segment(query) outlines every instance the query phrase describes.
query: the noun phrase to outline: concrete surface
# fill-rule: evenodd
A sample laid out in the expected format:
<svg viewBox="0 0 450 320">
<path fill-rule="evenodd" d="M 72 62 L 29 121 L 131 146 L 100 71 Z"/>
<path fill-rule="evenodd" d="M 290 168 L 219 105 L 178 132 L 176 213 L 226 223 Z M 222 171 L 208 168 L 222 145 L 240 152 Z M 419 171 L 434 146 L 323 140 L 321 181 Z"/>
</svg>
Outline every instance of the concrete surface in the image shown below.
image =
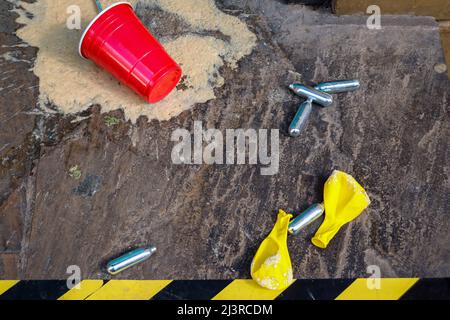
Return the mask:
<svg viewBox="0 0 450 320">
<path fill-rule="evenodd" d="M 392 17 L 380 31 L 367 30 L 361 17 L 335 17 L 324 11 L 270 0 L 248 1 L 223 0 L 218 3 L 222 10 L 241 17 L 258 36 L 259 42 L 253 53 L 241 62 L 237 71 L 224 69 L 226 85 L 215 93 L 218 98 L 166 122 L 140 120 L 136 125 L 125 123 L 108 128 L 96 106 L 82 115 L 90 118 L 72 124 L 73 116 L 43 113 L 36 104 L 39 80 L 29 70 L 37 49 L 17 46 L 17 62 L 5 61 L 1 55 L 21 42 L 13 33 L 18 27 L 10 2 L 0 2 L 0 272 L 0 278 L 52 279 L 65 278 L 68 265 L 80 265 L 83 278 L 109 277 L 102 271 L 105 261 L 131 248 L 148 244 L 156 245 L 159 251 L 150 261 L 121 274 L 118 278 L 149 279 L 210 279 L 249 278 L 250 261 L 261 241 L 272 228 L 278 208 L 295 213 L 322 199 L 322 185 L 333 169 L 341 169 L 355 176 L 368 191 L 373 203 L 357 220 L 344 227 L 324 252 L 309 243 L 318 223 L 312 225 L 299 236 L 288 238 L 295 278 L 326 278 L 365 277 L 367 265 L 379 265 L 384 276 L 450 277 L 449 133 L 449 81 L 445 73 L 436 73 L 434 66 L 444 62 L 438 27 L 430 18 Z M 258 166 L 197 165 L 181 166 L 172 164 L 170 135 L 175 128 L 191 128 L 196 120 L 220 130 L 231 128 L 280 128 L 280 174 L 261 177 Z M 285 88 L 294 77 L 305 82 L 358 77 L 364 85 L 360 91 L 339 96 L 335 106 L 328 109 L 316 108 L 304 136 L 298 139 L 287 137 L 286 130 L 300 101 Z M 80 181 L 70 178 L 68 169 L 78 163 L 84 175 Z M 151 12 L 138 12 L 145 20 L 154 17 Z M 122 118 L 121 111 L 111 113 Z"/>
</svg>

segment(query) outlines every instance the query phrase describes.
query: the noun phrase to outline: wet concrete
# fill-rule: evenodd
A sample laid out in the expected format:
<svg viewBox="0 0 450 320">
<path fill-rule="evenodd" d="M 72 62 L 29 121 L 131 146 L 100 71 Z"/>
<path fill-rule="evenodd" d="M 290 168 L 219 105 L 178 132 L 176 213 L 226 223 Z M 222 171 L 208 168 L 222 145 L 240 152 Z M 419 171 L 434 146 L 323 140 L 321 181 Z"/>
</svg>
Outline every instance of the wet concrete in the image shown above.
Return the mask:
<svg viewBox="0 0 450 320">
<path fill-rule="evenodd" d="M 260 242 L 270 231 L 279 208 L 295 213 L 322 199 L 322 185 L 333 169 L 343 170 L 355 176 L 368 191 L 373 203 L 357 220 L 344 227 L 325 251 L 315 248 L 309 241 L 319 223 L 314 224 L 298 236 L 288 238 L 295 278 L 364 277 L 368 265 L 379 265 L 383 276 L 408 276 L 437 277 L 450 276 L 449 193 L 449 79 L 433 70 L 444 59 L 437 25 L 429 18 L 391 17 L 381 31 L 368 30 L 360 17 L 334 17 L 325 10 L 312 10 L 302 6 L 267 0 L 246 2 L 225 0 L 217 3 L 221 9 L 242 19 L 259 38 L 258 45 L 252 54 L 240 62 L 238 70 L 223 69 L 226 85 L 216 91 L 217 98 L 166 122 L 140 120 L 134 125 L 126 121 L 108 128 L 98 106 L 83 114 L 87 119 L 73 123 L 74 116 L 44 113 L 37 105 L 38 80 L 29 70 L 38 49 L 29 47 L 13 47 L 21 42 L 14 34 L 16 28 L 10 2 L 1 2 L 0 55 L 14 48 L 19 62 L 0 60 L 0 174 L 0 278 L 65 278 L 68 265 L 80 265 L 84 278 L 109 277 L 102 271 L 105 261 L 131 248 L 149 244 L 157 246 L 158 252 L 150 261 L 121 274 L 118 278 L 151 279 L 225 279 L 249 276 L 250 262 Z M 260 165 L 174 165 L 171 160 L 171 134 L 177 127 L 192 130 L 194 121 L 203 121 L 204 126 L 221 130 L 236 128 L 280 129 L 280 169 L 277 175 L 261 176 Z M 288 138 L 286 131 L 300 101 L 285 88 L 294 79 L 312 82 L 343 78 L 359 78 L 363 85 L 360 91 L 339 96 L 334 107 L 323 109 L 317 107 L 303 136 L 297 139 Z M 67 173 L 75 165 L 79 166 L 82 176 L 78 181 Z M 168 19 L 166 32 L 177 30 L 177 19 Z M 141 17 L 150 25 L 149 13 L 140 11 Z M 123 120 L 122 112 L 116 110 L 111 115 Z"/>
</svg>

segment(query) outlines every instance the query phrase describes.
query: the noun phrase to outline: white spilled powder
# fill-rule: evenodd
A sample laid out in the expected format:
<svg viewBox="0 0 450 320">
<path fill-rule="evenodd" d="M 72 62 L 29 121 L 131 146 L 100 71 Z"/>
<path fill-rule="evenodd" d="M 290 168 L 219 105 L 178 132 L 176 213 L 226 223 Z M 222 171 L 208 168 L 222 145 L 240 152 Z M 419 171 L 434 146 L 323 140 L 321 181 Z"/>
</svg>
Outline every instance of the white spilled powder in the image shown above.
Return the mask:
<svg viewBox="0 0 450 320">
<path fill-rule="evenodd" d="M 79 113 L 94 104 L 101 105 L 103 113 L 122 108 L 126 118 L 134 122 L 141 116 L 146 116 L 150 119 L 167 120 L 178 115 L 198 103 L 204 103 L 215 98 L 214 89 L 224 85 L 224 80 L 218 71 L 222 66 L 227 65 L 234 69 L 240 59 L 251 53 L 256 43 L 256 37 L 242 21 L 219 10 L 213 0 L 140 0 L 150 7 L 156 7 L 168 13 L 177 15 L 183 22 L 190 26 L 192 32 L 166 41 L 163 45 L 169 53 L 183 68 L 185 90 L 174 90 L 164 101 L 151 105 L 147 103 L 130 89 L 118 83 L 116 79 L 97 67 L 92 62 L 82 59 L 78 54 L 78 44 L 83 30 L 97 13 L 94 0 L 37 0 L 34 4 L 16 0 L 10 0 L 24 8 L 14 10 L 20 15 L 17 22 L 25 25 L 17 31 L 17 35 L 27 43 L 39 48 L 33 71 L 39 77 L 40 95 L 40 104 L 52 103 L 64 113 Z M 67 11 L 72 4 L 80 7 L 82 15 L 82 30 L 71 30 L 67 28 L 66 22 L 71 13 Z M 216 32 L 227 37 L 227 41 L 199 33 Z M 118 1 L 103 0 L 101 4 L 105 7 Z M 134 6 L 138 1 L 132 0 Z"/>
<path fill-rule="evenodd" d="M 334 170 L 331 175 L 328 179 L 327 181 L 331 183 L 336 183 L 338 182 L 338 178 L 339 172 L 340 171 Z"/>
<path fill-rule="evenodd" d="M 293 272 L 291 267 L 283 273 L 282 278 L 272 277 L 269 276 L 261 278 L 256 278 L 255 281 L 260 285 L 271 290 L 277 290 L 282 287 L 285 287 L 289 285 L 293 282 Z M 280 268 L 280 264 L 282 257 L 279 251 L 275 254 L 265 259 L 264 263 L 259 267 L 267 272 L 269 271 L 269 268 L 276 269 Z M 252 270 L 253 268 L 253 262 L 252 264 Z"/>
<path fill-rule="evenodd" d="M 292 269 L 288 269 L 283 275 L 283 279 L 278 279 L 274 277 L 265 277 L 261 279 L 261 278 L 256 279 L 256 282 L 263 287 L 267 288 L 271 290 L 277 290 L 281 288 L 281 287 L 285 287 L 289 285 L 293 282 L 293 273 Z"/>
<path fill-rule="evenodd" d="M 288 269 L 287 273 L 284 274 L 285 279 L 286 277 L 287 284 L 291 284 L 293 281 L 293 273 L 292 269 Z"/>
<path fill-rule="evenodd" d="M 359 194 L 363 195 L 366 199 L 367 204 L 370 205 L 371 201 L 368 195 L 365 191 L 364 189 L 363 189 L 359 186 L 358 185 L 355 179 L 349 175 L 347 175 L 346 178 L 348 188 L 352 189 L 352 192 L 355 194 Z"/>
<path fill-rule="evenodd" d="M 277 268 L 278 265 L 282 258 L 280 253 L 278 251 L 277 254 L 274 255 L 269 257 L 264 261 L 263 266 L 263 267 L 267 268 L 270 267 Z"/>
<path fill-rule="evenodd" d="M 279 281 L 275 278 L 265 277 L 267 278 L 262 279 L 258 279 L 257 282 L 263 287 L 267 288 L 271 290 L 277 290 L 280 286 L 280 285 Z"/>
<path fill-rule="evenodd" d="M 354 194 L 359 194 L 363 195 L 366 199 L 367 204 L 370 205 L 371 201 L 367 193 L 362 187 L 358 186 L 357 181 L 351 176 L 347 174 L 345 175 L 346 181 L 346 182 L 345 186 Z M 327 183 L 336 183 L 340 182 L 338 176 L 340 175 L 340 171 L 334 170 L 332 174 L 327 181 Z"/>
</svg>

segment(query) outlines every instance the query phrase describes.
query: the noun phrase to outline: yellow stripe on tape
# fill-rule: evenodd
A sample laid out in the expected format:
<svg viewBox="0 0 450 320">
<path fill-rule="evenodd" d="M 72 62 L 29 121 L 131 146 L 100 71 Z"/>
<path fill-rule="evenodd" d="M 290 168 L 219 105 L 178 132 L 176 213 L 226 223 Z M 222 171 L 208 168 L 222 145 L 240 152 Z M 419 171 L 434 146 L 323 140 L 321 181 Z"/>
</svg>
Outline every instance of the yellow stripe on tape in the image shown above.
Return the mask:
<svg viewBox="0 0 450 320">
<path fill-rule="evenodd" d="M 0 280 L 0 295 L 2 295 L 4 293 L 19 282 L 18 280 Z"/>
<path fill-rule="evenodd" d="M 173 280 L 111 280 L 93 294 L 86 299 L 89 300 L 149 300 L 160 291 L 169 284 Z"/>
<path fill-rule="evenodd" d="M 397 300 L 403 296 L 419 279 L 417 278 L 386 278 L 376 279 L 374 278 L 366 279 L 360 278 L 362 279 L 357 279 L 336 298 L 336 300 Z"/>
<path fill-rule="evenodd" d="M 232 282 L 214 297 L 213 300 L 272 300 L 281 294 L 284 290 L 271 290 L 264 288 L 260 286 L 253 280 L 241 280 L 235 280 Z"/>
<path fill-rule="evenodd" d="M 70 290 L 59 298 L 57 299 L 60 300 L 83 300 L 98 290 L 103 286 L 104 281 L 102 280 L 84 280 L 79 283 L 79 288 L 74 288 Z"/>
</svg>

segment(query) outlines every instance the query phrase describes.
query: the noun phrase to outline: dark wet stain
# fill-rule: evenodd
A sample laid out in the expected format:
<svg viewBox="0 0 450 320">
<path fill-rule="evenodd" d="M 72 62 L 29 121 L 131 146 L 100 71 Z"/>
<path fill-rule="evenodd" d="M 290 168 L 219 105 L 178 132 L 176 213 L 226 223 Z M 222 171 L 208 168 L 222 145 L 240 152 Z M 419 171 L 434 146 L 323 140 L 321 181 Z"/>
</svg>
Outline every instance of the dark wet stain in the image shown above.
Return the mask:
<svg viewBox="0 0 450 320">
<path fill-rule="evenodd" d="M 83 197 L 91 197 L 93 196 L 101 189 L 103 177 L 92 175 L 88 175 L 81 183 L 78 187 L 73 190 L 75 194 L 76 194 Z"/>
</svg>

